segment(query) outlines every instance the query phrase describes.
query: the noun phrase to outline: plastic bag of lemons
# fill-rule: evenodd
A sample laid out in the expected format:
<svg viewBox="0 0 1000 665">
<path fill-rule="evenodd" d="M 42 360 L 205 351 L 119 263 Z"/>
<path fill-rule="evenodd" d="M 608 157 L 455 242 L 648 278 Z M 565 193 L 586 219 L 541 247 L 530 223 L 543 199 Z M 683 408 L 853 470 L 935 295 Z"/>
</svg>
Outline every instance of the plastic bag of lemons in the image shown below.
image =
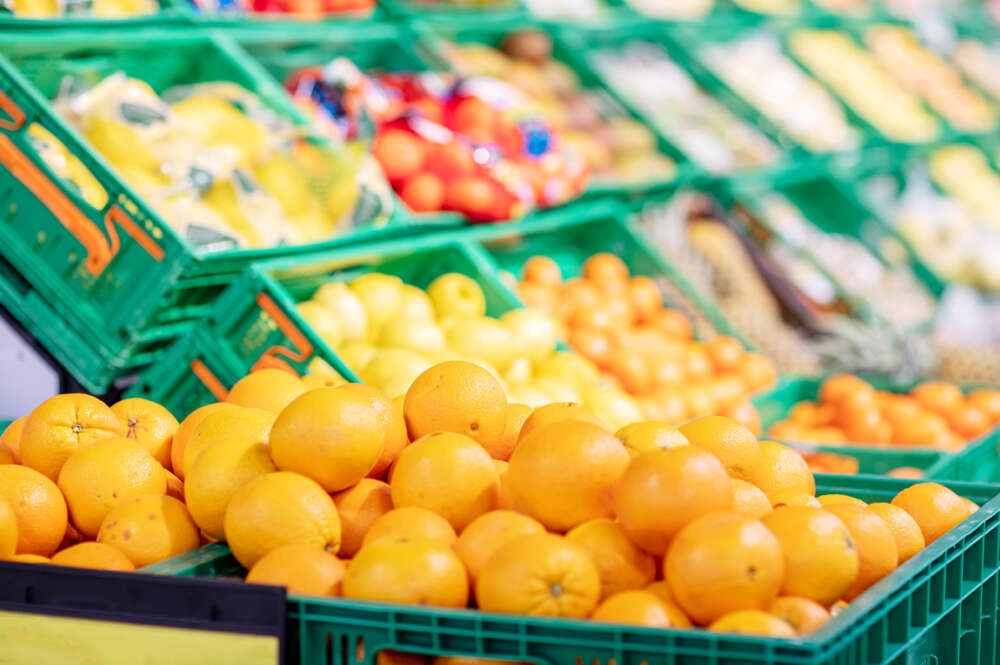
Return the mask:
<svg viewBox="0 0 1000 665">
<path fill-rule="evenodd" d="M 142 81 L 115 72 L 90 88 L 68 85 L 55 101 L 56 110 L 72 122 L 135 192 L 144 198 L 183 238 L 205 251 L 241 248 L 253 249 L 318 242 L 354 226 L 386 220 L 392 208 L 391 190 L 365 164 L 371 158 L 363 144 L 328 145 L 264 104 L 256 95 L 234 83 L 212 82 L 168 89 L 160 96 Z M 85 189 L 78 175 L 57 167 L 56 152 L 40 153 L 56 174 Z"/>
</svg>

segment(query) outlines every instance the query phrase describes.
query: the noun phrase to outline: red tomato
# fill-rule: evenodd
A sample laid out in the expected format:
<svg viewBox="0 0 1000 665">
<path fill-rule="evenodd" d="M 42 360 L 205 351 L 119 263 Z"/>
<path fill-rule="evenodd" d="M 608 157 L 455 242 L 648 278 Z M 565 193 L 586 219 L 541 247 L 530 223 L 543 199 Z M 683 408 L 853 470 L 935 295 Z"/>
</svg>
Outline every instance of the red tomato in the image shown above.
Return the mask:
<svg viewBox="0 0 1000 665">
<path fill-rule="evenodd" d="M 388 179 L 393 182 L 399 182 L 415 174 L 422 169 L 424 161 L 424 141 L 408 131 L 397 129 L 388 129 L 379 133 L 374 142 L 372 151 L 375 157 L 381 165 Z"/>
</svg>

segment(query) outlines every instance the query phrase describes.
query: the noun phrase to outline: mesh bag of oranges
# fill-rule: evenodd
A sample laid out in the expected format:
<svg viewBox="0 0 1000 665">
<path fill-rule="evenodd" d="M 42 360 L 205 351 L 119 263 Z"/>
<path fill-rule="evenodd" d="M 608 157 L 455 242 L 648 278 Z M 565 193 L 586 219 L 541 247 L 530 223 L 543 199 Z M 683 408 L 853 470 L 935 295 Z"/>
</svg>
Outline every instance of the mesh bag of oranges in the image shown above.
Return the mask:
<svg viewBox="0 0 1000 665">
<path fill-rule="evenodd" d="M 316 242 L 358 225 L 384 221 L 391 211 L 391 193 L 383 179 L 365 163 L 371 161 L 362 144 L 346 144 L 338 147 L 317 140 L 242 86 L 222 81 L 170 88 L 159 95 L 147 84 L 118 72 L 89 87 L 77 80 L 67 80 L 54 104 L 57 110 L 81 131 L 95 149 L 110 162 L 118 174 L 158 212 L 184 239 L 207 252 L 238 248 L 260 248 Z M 103 192 L 94 193 L 94 184 L 83 178 L 53 136 L 36 133 L 43 157 L 55 172 L 76 186 L 93 206 L 101 209 Z"/>
<path fill-rule="evenodd" d="M 318 117 L 320 126 L 335 135 L 356 135 L 374 131 L 373 152 L 394 189 L 411 209 L 418 212 L 446 210 L 458 212 L 475 222 L 491 222 L 520 217 L 532 208 L 553 206 L 577 197 L 586 183 L 587 169 L 580 156 L 562 146 L 560 136 L 542 117 L 530 98 L 505 82 L 486 77 L 457 79 L 448 74 L 399 72 L 377 76 L 365 76 L 350 62 L 340 57 L 324 67 L 312 67 L 297 72 L 288 80 L 288 87 L 298 101 Z"/>
</svg>

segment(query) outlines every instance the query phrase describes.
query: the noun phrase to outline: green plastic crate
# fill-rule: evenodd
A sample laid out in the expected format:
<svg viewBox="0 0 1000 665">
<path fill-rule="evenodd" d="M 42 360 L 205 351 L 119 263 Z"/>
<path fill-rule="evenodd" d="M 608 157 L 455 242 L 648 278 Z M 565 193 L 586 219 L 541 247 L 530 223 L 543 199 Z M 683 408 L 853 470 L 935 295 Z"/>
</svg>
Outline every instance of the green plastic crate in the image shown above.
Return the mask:
<svg viewBox="0 0 1000 665">
<path fill-rule="evenodd" d="M 573 620 L 520 616 L 294 595 L 288 598 L 290 660 L 305 665 L 371 665 L 383 648 L 423 654 L 467 656 L 551 665 L 578 663 L 675 663 L 679 665 L 855 665 L 927 663 L 995 664 L 1000 574 L 1000 498 L 995 498 L 998 486 L 956 482 L 948 483 L 958 494 L 985 506 L 854 600 L 842 613 L 810 636 L 789 640 L 714 633 L 703 630 L 650 629 Z M 224 544 L 213 544 L 143 569 L 155 574 L 239 578 L 245 574 Z M 868 502 L 887 501 L 914 481 L 865 477 L 817 475 L 817 493 L 847 493 Z"/>
<path fill-rule="evenodd" d="M 94 81 L 119 69 L 146 81 L 158 91 L 179 83 L 222 80 L 235 82 L 258 94 L 266 105 L 304 125 L 306 121 L 282 87 L 228 37 L 150 30 L 128 37 L 119 32 L 21 33 L 16 40 L 4 39 L 0 59 L 0 188 L 7 202 L 0 222 L 0 299 L 88 390 L 104 393 L 112 379 L 156 356 L 167 342 L 182 331 L 177 325 L 204 315 L 221 290 L 253 260 L 306 254 L 326 248 L 414 233 L 426 226 L 454 224 L 454 218 L 400 214 L 381 227 L 361 227 L 325 242 L 308 245 L 204 254 L 185 242 L 115 174 L 107 162 L 53 111 L 48 99 L 55 95 L 63 77 L 73 72 Z M 78 157 L 106 191 L 110 200 L 103 210 L 95 210 L 52 173 L 33 149 L 26 131 L 35 122 L 51 132 Z"/>
<path fill-rule="evenodd" d="M 61 15 L 37 18 L 20 16 L 8 11 L 0 11 L 0 31 L 55 30 L 95 29 L 100 30 L 131 28 L 154 28 L 165 25 L 182 23 L 184 19 L 184 12 L 180 5 L 183 0 L 158 0 L 159 11 L 148 14 L 117 18 L 109 17 L 99 17 L 83 14 Z M 4 46 L 0 46 L 1 53 Z"/>
<path fill-rule="evenodd" d="M 379 5 L 392 16 L 400 20 L 412 21 L 417 19 L 451 21 L 457 20 L 481 22 L 487 24 L 497 20 L 523 19 L 529 14 L 519 0 L 496 0 L 479 3 L 461 4 L 449 2 L 410 0 L 378 0 Z"/>
<path fill-rule="evenodd" d="M 886 470 L 906 466 L 924 469 L 928 477 L 967 481 L 1000 482 L 1000 454 L 996 448 L 1000 438 L 1000 425 L 969 442 L 960 452 L 954 453 L 912 446 L 889 446 L 857 442 L 817 447 L 835 453 L 856 456 L 866 469 L 882 468 Z M 752 400 L 760 413 L 765 436 L 771 426 L 786 416 L 794 405 L 802 401 L 816 401 L 824 378 L 787 376 L 782 378 L 777 386 Z M 897 392 L 908 392 L 916 384 L 898 384 L 875 377 L 868 380 L 876 389 Z M 818 448 L 808 442 L 787 442 L 795 447 Z M 885 473 L 885 471 L 871 471 L 871 473 Z"/>
<path fill-rule="evenodd" d="M 571 68 L 578 78 L 583 88 L 594 90 L 621 107 L 626 114 L 644 125 L 656 138 L 658 152 L 674 161 L 677 170 L 671 180 L 640 183 L 623 183 L 611 181 L 591 181 L 585 194 L 593 196 L 613 196 L 630 199 L 673 188 L 681 183 L 695 180 L 701 176 L 700 170 L 638 111 L 611 88 L 578 55 L 579 46 L 573 36 L 589 40 L 599 32 L 595 29 L 581 33 L 571 30 L 549 32 L 552 38 L 553 58 Z M 416 25 L 422 40 L 434 55 L 440 68 L 452 69 L 444 51 L 445 42 L 460 44 L 473 43 L 498 48 L 506 34 L 518 30 L 543 28 L 542 22 L 527 20 L 498 20 L 486 22 L 456 21 L 427 22 Z M 640 27 L 621 27 L 620 30 L 634 30 Z"/>
</svg>

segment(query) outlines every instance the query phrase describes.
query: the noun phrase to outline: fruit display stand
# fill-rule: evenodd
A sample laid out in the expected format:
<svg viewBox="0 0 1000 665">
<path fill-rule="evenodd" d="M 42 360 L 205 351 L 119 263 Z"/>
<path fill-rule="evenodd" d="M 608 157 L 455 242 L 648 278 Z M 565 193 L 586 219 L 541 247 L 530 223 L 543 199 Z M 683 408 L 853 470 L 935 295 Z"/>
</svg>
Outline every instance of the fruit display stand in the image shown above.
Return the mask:
<svg viewBox="0 0 1000 665">
<path fill-rule="evenodd" d="M 286 618 L 286 593 L 279 587 L 221 584 L 209 580 L 168 578 L 128 573 L 0 561 L 0 634 L 4 635 L 4 654 L 13 662 L 67 662 L 82 657 L 105 663 L 142 660 L 147 663 L 199 663 L 238 662 L 248 665 L 278 665 L 284 661 Z"/>
<path fill-rule="evenodd" d="M 995 486 L 948 482 L 957 494 L 983 505 L 980 510 L 862 594 L 830 622 L 809 636 L 786 640 L 688 630 L 661 630 L 596 624 L 565 619 L 538 618 L 290 595 L 288 609 L 291 660 L 307 665 L 334 663 L 372 664 L 383 649 L 424 654 L 467 656 L 555 665 L 576 662 L 646 662 L 789 665 L 860 665 L 913 662 L 996 663 L 998 540 L 1000 533 L 1000 503 Z M 216 544 L 170 559 L 145 570 L 156 574 L 239 578 L 244 572 L 225 546 Z M 887 501 L 913 481 L 829 475 L 818 475 L 817 492 L 848 493 L 868 502 Z"/>
<path fill-rule="evenodd" d="M 801 450 L 817 449 L 841 455 L 855 456 L 859 461 L 859 472 L 882 474 L 901 468 L 910 467 L 921 470 L 927 478 L 980 482 L 997 482 L 1000 478 L 1000 455 L 997 448 L 1000 443 L 1000 426 L 993 426 L 990 430 L 969 440 L 962 449 L 945 451 L 914 445 L 890 445 L 859 441 L 817 446 L 806 441 L 783 441 Z M 765 434 L 780 421 L 786 418 L 793 407 L 801 401 L 818 402 L 823 379 L 792 376 L 785 376 L 775 388 L 753 399 L 760 414 Z M 876 379 L 871 382 L 877 387 L 891 392 L 904 393 L 913 387 Z"/>
<path fill-rule="evenodd" d="M 152 361 L 167 342 L 190 326 L 190 322 L 205 312 L 222 289 L 251 262 L 272 257 L 305 254 L 319 249 L 419 231 L 427 225 L 455 223 L 454 219 L 397 214 L 381 227 L 358 227 L 320 244 L 204 252 L 185 241 L 109 167 L 107 162 L 58 115 L 47 100 L 55 95 L 64 74 L 86 75 L 95 81 L 118 70 L 148 81 L 154 89 L 202 81 L 232 81 L 254 92 L 274 111 L 302 125 L 307 124 L 282 87 L 227 37 L 162 31 L 144 31 L 141 40 L 123 39 L 119 33 L 23 33 L 14 44 L 6 39 L 0 64 L 0 152 L 4 168 L 0 170 L 0 181 L 10 193 L 11 208 L 0 228 L 0 254 L 3 258 L 0 290 L 5 305 L 87 389 L 103 393 L 115 378 Z M 77 157 L 107 195 L 106 205 L 97 211 L 47 167 L 36 150 L 31 134 L 37 126 L 45 129 Z"/>
</svg>

